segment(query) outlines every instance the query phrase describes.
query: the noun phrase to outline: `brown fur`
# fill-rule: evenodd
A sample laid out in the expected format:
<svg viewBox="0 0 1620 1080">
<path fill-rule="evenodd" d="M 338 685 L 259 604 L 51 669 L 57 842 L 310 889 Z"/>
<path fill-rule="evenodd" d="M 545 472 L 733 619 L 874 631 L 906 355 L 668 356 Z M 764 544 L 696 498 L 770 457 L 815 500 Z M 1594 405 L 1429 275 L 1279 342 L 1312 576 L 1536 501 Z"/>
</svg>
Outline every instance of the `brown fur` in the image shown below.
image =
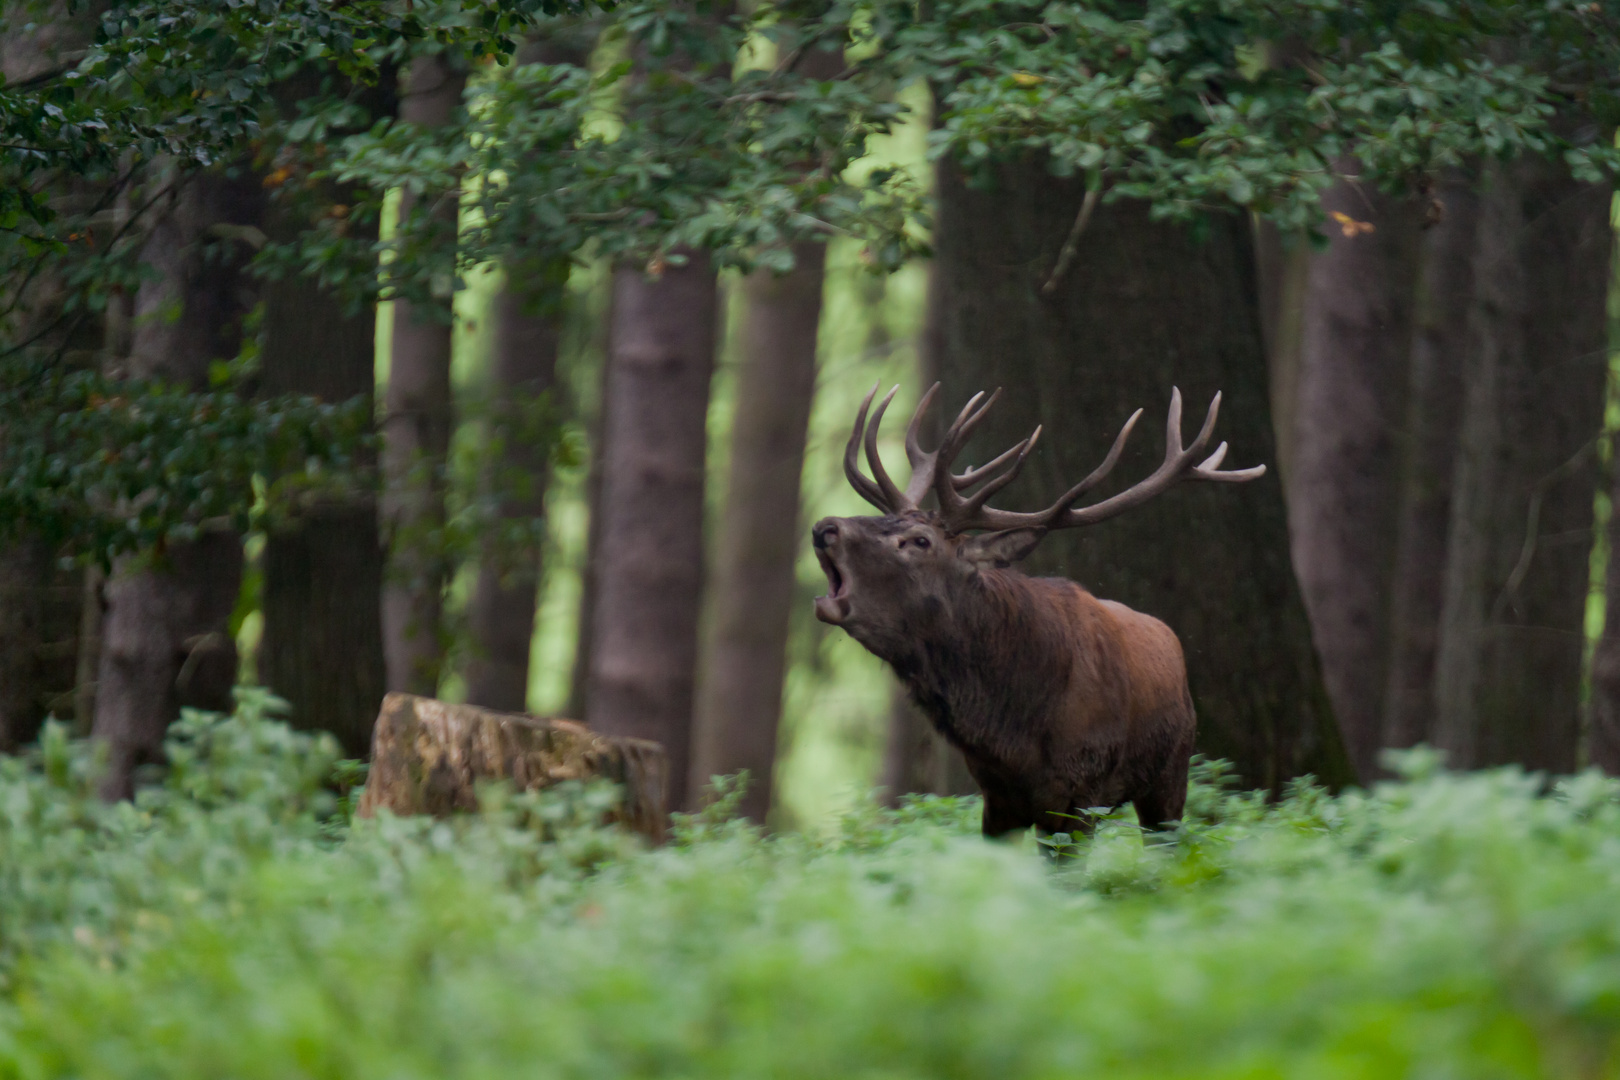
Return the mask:
<svg viewBox="0 0 1620 1080">
<path fill-rule="evenodd" d="M 1195 721 L 1180 642 L 1163 622 L 1114 602 L 1099 599 L 1071 580 L 1028 577 L 1007 567 L 1034 547 L 1044 531 L 1024 530 L 979 537 L 949 537 L 931 512 L 910 511 L 884 517 L 826 518 L 813 528 L 816 550 L 834 588 L 817 602 L 817 617 L 844 628 L 873 653 L 890 663 L 942 735 L 960 749 L 984 796 L 983 832 L 994 837 L 1036 825 L 1047 831 L 1076 831 L 1075 812 L 1133 802 L 1144 826 L 1159 827 L 1182 816 Z"/>
</svg>

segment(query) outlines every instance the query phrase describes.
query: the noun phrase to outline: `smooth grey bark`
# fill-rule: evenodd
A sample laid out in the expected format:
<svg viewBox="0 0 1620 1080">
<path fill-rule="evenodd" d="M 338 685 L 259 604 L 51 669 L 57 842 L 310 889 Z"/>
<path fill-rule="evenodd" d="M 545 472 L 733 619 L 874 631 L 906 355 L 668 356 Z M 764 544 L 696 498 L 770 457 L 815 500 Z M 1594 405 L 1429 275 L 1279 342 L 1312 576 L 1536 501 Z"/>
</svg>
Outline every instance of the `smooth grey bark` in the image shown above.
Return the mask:
<svg viewBox="0 0 1620 1080">
<path fill-rule="evenodd" d="M 387 689 L 436 696 L 444 650 L 442 635 L 443 592 L 449 570 L 441 536 L 445 520 L 444 471 L 453 422 L 450 376 L 452 335 L 450 299 L 423 308 L 406 301 L 395 302 L 383 435 L 383 524 L 389 555 L 381 606 Z M 427 128 L 450 124 L 461 104 L 466 78 L 444 56 L 422 56 L 412 62 L 399 100 L 400 120 Z M 460 201 L 456 192 L 438 192 L 433 210 L 453 231 Z M 401 199 L 401 216 L 411 211 L 417 197 L 407 192 Z"/>
<path fill-rule="evenodd" d="M 558 311 L 566 281 L 566 266 L 529 267 L 508 265 L 507 283 L 495 302 L 490 422 L 498 447 L 492 475 L 485 480 L 498 497 L 500 522 L 520 524 L 542 520 L 550 469 L 548 447 L 536 443 L 523 421 L 538 409 L 553 410 L 560 331 Z M 468 613 L 470 654 L 465 671 L 468 703 L 513 712 L 525 711 L 537 594 L 542 577 L 538 545 L 505 543 L 499 535 L 487 538 L 482 549 L 479 572 Z"/>
<path fill-rule="evenodd" d="M 1384 696 L 1390 632 L 1390 587 L 1395 556 L 1399 453 L 1411 340 L 1412 308 L 1419 244 L 1419 208 L 1412 200 L 1383 194 L 1351 182 L 1341 182 L 1324 195 L 1324 209 L 1350 219 L 1341 226 L 1329 224 L 1330 246 L 1311 260 L 1306 278 L 1301 335 L 1292 464 L 1286 487 L 1293 563 L 1309 615 L 1324 682 L 1356 774 L 1364 783 L 1375 774 L 1384 730 Z"/>
<path fill-rule="evenodd" d="M 1273 463 L 1275 454 L 1250 223 L 1237 215 L 1211 217 L 1201 241 L 1184 228 L 1149 221 L 1145 206 L 1129 202 L 1099 206 L 1079 242 L 1079 257 L 1050 300 L 1041 295 L 1084 194 L 1078 182 L 1051 177 L 1039 161 L 996 168 L 994 190 L 971 189 L 951 166 L 940 170 L 936 243 L 943 399 L 950 410 L 980 389 L 1008 388 L 969 452 L 980 461 L 1045 425 L 1041 448 L 1000 502 L 1013 510 L 1045 505 L 1101 462 L 1118 428 L 1138 406 L 1147 410 L 1139 433 L 1115 473 L 1122 485 L 1148 474 L 1163 458 L 1163 420 L 1172 385 L 1181 386 L 1194 426 L 1216 390 L 1224 392 L 1218 437 L 1231 443 L 1228 465 Z M 1311 772 L 1333 786 L 1352 778 L 1311 645 L 1310 629 L 1290 563 L 1282 489 L 1274 473 L 1243 486 L 1187 484 L 1127 515 L 1092 528 L 1051 535 L 1030 560 L 1030 572 L 1058 574 L 1166 621 L 1184 642 L 1203 752 L 1233 760 L 1245 783 L 1277 791 L 1292 777 Z"/>
<path fill-rule="evenodd" d="M 108 746 L 108 770 L 100 784 L 103 798 L 124 798 L 133 792 L 135 767 L 160 760 L 163 734 L 182 706 L 227 710 L 238 662 L 227 624 L 240 590 L 242 547 L 235 533 L 211 532 L 192 542 L 169 545 L 148 556 L 121 560 L 105 587 L 106 605 L 91 735 Z M 142 258 L 154 273 L 136 292 L 132 350 L 126 367 L 132 375 L 159 377 L 189 388 L 206 387 L 209 363 L 238 354 L 244 317 L 256 298 L 243 268 L 251 252 L 242 245 L 220 244 L 216 225 L 260 225 L 263 201 L 257 179 L 238 170 L 200 172 L 180 182 L 170 207 L 148 238 Z"/>
<path fill-rule="evenodd" d="M 1611 245 L 1610 190 L 1577 183 L 1556 165 L 1527 161 L 1485 168 L 1474 262 L 1475 298 L 1470 314 L 1470 344 L 1463 373 L 1464 398 L 1453 492 L 1436 677 L 1437 712 L 1434 739 L 1455 768 L 1514 762 L 1562 773 L 1575 765 L 1585 606 L 1592 524 L 1594 441 L 1601 431 L 1607 349 L 1606 304 Z"/>
<path fill-rule="evenodd" d="M 1439 218 L 1423 234 L 1402 439 L 1393 571 L 1390 588 L 1389 659 L 1384 694 L 1383 746 L 1406 747 L 1432 740 L 1436 702 L 1434 686 L 1448 542 L 1452 484 L 1463 395 L 1462 368 L 1468 345 L 1468 317 L 1473 295 L 1473 259 L 1480 208 L 1472 176 L 1450 174 L 1434 192 Z"/>
<path fill-rule="evenodd" d="M 585 720 L 600 733 L 650 739 L 664 745 L 670 764 L 669 808 L 682 810 L 687 804 L 697 631 L 703 583 L 703 536 L 706 424 L 719 309 L 716 277 L 706 252 L 682 251 L 686 261 L 652 276 L 626 265 L 615 271 L 602 435 L 596 587 Z"/>
<path fill-rule="evenodd" d="M 821 242 L 794 245 L 794 268 L 786 274 L 757 270 L 743 281 L 744 304 L 728 484 L 709 593 L 708 625 L 696 707 L 691 789 L 699 792 L 711 777 L 748 770 L 751 779 L 739 810 L 754 821 L 764 822 L 771 803 L 797 557 L 804 539 L 800 527 L 800 483 L 816 375 L 817 333 L 821 314 L 826 250 Z"/>
</svg>

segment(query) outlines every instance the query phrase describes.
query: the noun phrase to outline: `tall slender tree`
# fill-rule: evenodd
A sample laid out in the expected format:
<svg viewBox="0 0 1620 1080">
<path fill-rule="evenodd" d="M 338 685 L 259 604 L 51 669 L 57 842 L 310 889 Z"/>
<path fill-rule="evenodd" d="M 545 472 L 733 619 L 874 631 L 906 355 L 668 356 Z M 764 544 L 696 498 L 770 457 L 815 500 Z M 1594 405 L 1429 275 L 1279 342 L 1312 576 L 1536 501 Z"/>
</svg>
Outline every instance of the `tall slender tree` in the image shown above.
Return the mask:
<svg viewBox="0 0 1620 1080">
<path fill-rule="evenodd" d="M 369 492 L 318 493 L 301 501 L 292 514 L 271 523 L 263 554 L 263 634 L 257 653 L 258 679 L 291 704 L 290 723 L 299 729 L 332 731 L 350 756 L 364 757 L 369 750 L 371 729 L 385 688 L 380 613 L 383 561 L 376 500 Z M 264 284 L 259 363 L 261 390 L 268 395 L 307 394 L 329 402 L 372 397 L 375 391 L 375 305 L 353 306 L 307 276 L 288 276 Z M 338 185 L 322 183 L 296 193 L 285 184 L 276 190 L 287 197 L 271 206 L 267 231 L 273 241 L 292 242 L 311 216 L 346 216 L 354 194 Z M 296 116 L 296 103 L 335 88 L 331 72 L 312 66 L 284 84 L 280 96 L 287 114 Z M 391 79 L 351 97 L 370 118 L 392 115 L 396 106 Z M 363 223 L 353 227 L 361 241 L 375 241 L 376 228 Z"/>
<path fill-rule="evenodd" d="M 440 303 L 395 302 L 383 431 L 383 514 L 389 561 L 382 592 L 382 624 L 387 688 L 432 696 L 437 691 L 443 654 L 442 607 L 448 565 L 442 536 L 445 519 L 444 472 L 453 422 L 450 375 L 452 334 L 448 281 Z M 466 77 L 446 54 L 422 55 L 411 62 L 399 103 L 400 120 L 426 129 L 450 125 L 461 106 Z M 401 217 L 415 212 L 418 205 L 442 224 L 441 242 L 453 244 L 459 205 L 456 190 L 417 193 L 407 189 L 400 198 Z"/>
<path fill-rule="evenodd" d="M 532 539 L 543 519 L 550 472 L 548 433 L 559 414 L 557 364 L 569 264 L 566 260 L 513 258 L 506 261 L 504 284 L 495 302 L 493 355 L 488 413 L 495 453 L 484 482 L 495 503 L 501 528 L 492 530 L 482 546 L 478 576 L 468 610 L 469 656 L 466 672 L 467 701 L 510 712 L 526 709 L 537 594 L 543 579 L 540 544 Z M 517 64 L 585 64 L 590 42 L 580 34 L 563 32 L 528 41 L 516 54 Z"/>
<path fill-rule="evenodd" d="M 650 738 L 663 744 L 670 762 L 669 807 L 686 807 L 698 624 L 703 582 L 703 521 L 707 407 L 715 355 L 719 300 L 716 278 L 707 252 L 686 250 L 681 264 L 661 267 L 655 275 L 640 267 L 622 266 L 615 273 L 603 432 L 598 561 L 586 722 L 602 733 Z"/>
<path fill-rule="evenodd" d="M 743 321 L 728 486 L 720 527 L 708 611 L 709 627 L 698 699 L 691 785 L 698 791 L 710 776 L 748 770 L 752 779 L 740 809 L 762 823 L 770 806 L 796 560 L 800 547 L 800 483 L 816 368 L 815 362 L 825 263 L 825 244 L 806 242 L 794 246 L 794 269 L 784 274 L 758 269 L 745 280 Z"/>
<path fill-rule="evenodd" d="M 165 730 L 183 705 L 228 709 L 237 665 L 236 647 L 227 626 L 239 592 L 242 569 L 241 538 L 233 531 L 211 528 L 191 540 L 165 545 L 151 555 L 124 559 L 105 586 L 106 604 L 92 735 L 107 745 L 110 754 L 101 792 L 109 799 L 129 796 L 136 766 L 159 757 Z M 207 386 L 210 363 L 237 355 L 245 316 L 256 300 L 244 267 L 252 250 L 239 238 L 262 225 L 263 201 L 258 180 L 240 167 L 169 176 L 173 202 L 146 242 L 142 259 L 152 273 L 136 295 L 134 337 L 128 367 L 132 375 L 162 378 L 196 390 Z"/>
<path fill-rule="evenodd" d="M 747 276 L 743 288 L 744 316 L 727 489 L 708 604 L 708 634 L 700 667 L 691 787 L 699 791 L 711 776 L 748 770 L 752 780 L 740 806 L 743 814 L 763 823 L 771 804 L 796 563 L 801 541 L 800 486 L 815 378 L 826 256 L 825 243 L 815 240 L 792 245 L 793 269 L 781 274 L 764 267 Z M 809 78 L 832 79 L 846 66 L 841 49 L 806 47 L 796 69 Z"/>
<path fill-rule="evenodd" d="M 1419 208 L 1413 199 L 1382 194 L 1351 178 L 1328 192 L 1323 204 L 1330 216 L 1328 248 L 1311 261 L 1304 295 L 1298 397 L 1294 411 L 1293 458 L 1287 488 L 1292 553 L 1329 696 L 1357 775 L 1365 780 L 1376 770 L 1384 723 L 1383 701 L 1389 652 L 1389 604 L 1395 533 L 1398 444 L 1407 381 L 1413 293 L 1417 269 Z"/>
<path fill-rule="evenodd" d="M 1435 709 L 1435 673 L 1449 531 L 1451 494 L 1461 408 L 1463 361 L 1468 349 L 1468 313 L 1473 299 L 1473 263 L 1479 207 L 1473 179 L 1459 170 L 1449 173 L 1435 189 L 1429 211 L 1430 223 L 1422 239 L 1398 483 L 1394 563 L 1390 587 L 1389 657 L 1384 695 L 1383 746 L 1404 747 L 1432 740 Z"/>
<path fill-rule="evenodd" d="M 530 268 L 513 261 L 506 266 L 507 281 L 495 301 L 493 359 L 489 416 L 496 453 L 485 482 L 498 504 L 498 523 L 485 537 L 468 617 L 470 655 L 466 667 L 467 701 L 507 711 L 522 711 L 526 704 L 537 592 L 542 579 L 539 545 L 528 538 L 542 518 L 550 467 L 548 447 L 536 427 L 553 413 L 560 325 L 558 318 L 567 265 Z"/>
<path fill-rule="evenodd" d="M 1523 160 L 1485 168 L 1474 261 L 1475 295 L 1469 316 L 1470 344 L 1463 371 L 1464 387 L 1437 660 L 1435 741 L 1457 768 L 1514 761 L 1533 768 L 1568 771 L 1575 760 L 1596 440 L 1601 430 L 1607 343 L 1605 304 L 1612 244 L 1609 189 L 1575 181 L 1559 163 Z"/>
<path fill-rule="evenodd" d="M 648 738 L 663 744 L 669 761 L 669 809 L 688 806 L 699 621 L 704 579 L 704 492 L 709 394 L 716 353 L 721 297 L 710 251 L 680 245 L 646 263 L 622 262 L 614 271 L 601 426 L 599 488 L 591 553 L 595 574 L 585 705 L 585 721 L 604 733 Z M 723 3 L 692 17 L 683 45 L 655 50 L 653 41 L 638 41 L 628 109 L 645 109 L 646 131 L 676 143 L 692 120 L 651 107 L 661 87 L 700 78 L 732 57 L 701 56 L 718 37 L 709 33 L 729 12 Z"/>
</svg>

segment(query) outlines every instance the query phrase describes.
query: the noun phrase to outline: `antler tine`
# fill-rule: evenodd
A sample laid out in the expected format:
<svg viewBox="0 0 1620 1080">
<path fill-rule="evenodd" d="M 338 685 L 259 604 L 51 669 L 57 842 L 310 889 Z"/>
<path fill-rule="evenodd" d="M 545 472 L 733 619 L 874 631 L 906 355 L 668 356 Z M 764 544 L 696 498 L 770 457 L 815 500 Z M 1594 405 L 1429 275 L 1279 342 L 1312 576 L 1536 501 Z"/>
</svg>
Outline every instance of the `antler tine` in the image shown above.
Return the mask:
<svg viewBox="0 0 1620 1080">
<path fill-rule="evenodd" d="M 880 510 L 890 512 L 892 508 L 886 504 L 884 491 L 860 472 L 858 454 L 870 406 L 881 384 L 876 382 L 864 399 L 858 411 L 851 435 L 846 445 L 844 456 L 844 469 L 846 477 L 857 493 Z"/>
<path fill-rule="evenodd" d="M 908 425 L 905 438 L 905 446 L 908 459 L 914 470 L 932 459 L 934 455 L 924 452 L 921 448 L 919 438 L 922 420 L 935 399 L 941 387 L 941 383 L 937 381 L 923 394 Z"/>
<path fill-rule="evenodd" d="M 1083 494 L 1096 486 L 1109 475 L 1121 457 L 1124 448 L 1137 423 L 1145 411 L 1139 407 L 1128 419 L 1122 427 L 1104 460 L 1086 477 L 1059 500 L 1065 511 Z"/>
<path fill-rule="evenodd" d="M 946 433 L 934 454 L 935 464 L 933 484 L 942 517 L 949 523 L 962 516 L 965 502 L 958 493 L 949 467 L 961 447 L 1002 393 L 998 387 L 986 400 L 982 391 L 970 398 Z"/>
<path fill-rule="evenodd" d="M 1186 473 L 1187 478 L 1218 482 L 1244 482 L 1264 476 L 1267 466 L 1261 465 L 1239 470 L 1223 470 L 1219 468 L 1228 450 L 1228 444 L 1222 441 L 1207 459 Z M 1211 402 L 1205 423 L 1194 443 L 1186 449 L 1186 455 L 1191 458 L 1200 453 L 1212 435 L 1223 394 L 1217 392 Z"/>
<path fill-rule="evenodd" d="M 1213 397 L 1207 412 L 1206 419 L 1198 435 L 1185 452 L 1188 457 L 1194 457 L 1201 453 L 1213 434 L 1222 398 L 1222 393 L 1217 391 Z M 1179 424 L 1176 432 L 1179 440 Z"/>
<path fill-rule="evenodd" d="M 1106 457 L 1092 472 L 1062 495 L 1047 511 L 1023 516 L 1035 519 L 1027 524 L 1036 527 L 1052 527 L 1082 495 L 1096 486 L 1109 475 L 1121 456 L 1124 448 L 1135 426 L 1143 414 L 1143 410 L 1139 408 L 1127 420 L 1116 437 Z M 991 511 L 994 515 L 1000 511 Z"/>
<path fill-rule="evenodd" d="M 1192 464 L 1203 450 L 1213 433 L 1221 398 L 1218 392 L 1212 399 L 1202 428 L 1191 445 L 1183 448 L 1181 442 L 1181 396 L 1178 388 L 1173 388 L 1167 424 L 1165 461 L 1148 478 L 1106 500 L 1078 510 L 1069 509 L 1049 527 L 1066 528 L 1100 522 L 1150 500 L 1182 479 L 1219 479 L 1240 482 L 1256 478 L 1264 472 L 1264 466 L 1223 474 L 1216 468 L 1224 458 L 1225 444 L 1220 447 L 1199 467 Z M 1206 464 L 1211 469 L 1207 476 L 1199 472 Z"/>
<path fill-rule="evenodd" d="M 1173 388 L 1167 419 L 1165 460 L 1150 476 L 1118 494 L 1089 506 L 1074 510 L 1073 503 L 1104 480 L 1119 461 L 1128 438 L 1143 413 L 1137 409 L 1122 427 L 1105 459 L 1091 474 L 1064 494 L 1050 507 L 1037 513 L 1017 513 L 993 509 L 984 505 L 993 489 L 999 490 L 1017 470 L 1016 463 L 1006 477 L 998 477 L 968 501 L 957 495 L 949 505 L 952 531 L 1024 528 L 1047 529 L 1068 528 L 1100 522 L 1147 501 L 1184 478 L 1222 482 L 1246 482 L 1265 474 L 1264 465 L 1242 470 L 1220 470 L 1227 446 L 1223 443 L 1200 464 L 1194 465 L 1212 437 L 1221 399 L 1218 393 L 1212 400 L 1202 428 L 1190 446 L 1183 446 L 1181 429 L 1182 399 L 1178 389 Z M 963 476 L 978 479 L 979 470 L 971 470 Z M 1027 452 L 1025 448 L 1016 460 L 1020 465 Z"/>
<path fill-rule="evenodd" d="M 974 396 L 947 432 L 937 453 L 943 466 L 947 468 L 1002 393 L 1002 389 L 998 387 L 980 406 L 969 414 L 969 409 L 984 396 L 982 391 Z"/>
<path fill-rule="evenodd" d="M 965 491 L 981 481 L 988 475 L 995 472 L 1019 455 L 1021 444 L 1016 444 L 982 466 L 969 468 L 960 474 L 953 474 L 952 479 L 953 486 L 959 491 Z"/>
<path fill-rule="evenodd" d="M 990 497 L 1012 482 L 1019 475 L 1026 459 L 1037 443 L 1043 429 L 1038 425 L 1033 433 L 1022 442 L 1011 449 L 1008 454 L 1017 453 L 1010 468 L 998 476 L 993 477 L 983 488 L 964 503 L 962 510 L 963 515 L 969 517 L 978 514 Z M 1004 453 L 1002 459 L 1008 456 Z"/>
<path fill-rule="evenodd" d="M 1219 466 L 1224 459 L 1228 446 L 1226 442 L 1222 442 L 1208 459 L 1187 474 L 1189 479 L 1194 479 L 1218 482 L 1244 482 L 1261 477 L 1265 474 L 1267 468 L 1264 464 L 1240 470 L 1220 470 Z"/>
<path fill-rule="evenodd" d="M 922 420 L 939 392 L 941 384 L 936 381 L 924 394 L 920 400 L 906 431 L 905 442 L 907 456 L 912 470 L 904 495 L 913 508 L 918 507 L 933 485 L 938 456 L 937 452 L 926 452 L 922 450 L 919 437 Z"/>
<path fill-rule="evenodd" d="M 864 443 L 867 460 L 876 481 L 889 505 L 890 512 L 898 512 L 908 509 L 915 509 L 915 502 L 908 500 L 888 474 L 881 460 L 877 439 L 883 415 L 900 388 L 896 384 L 880 402 L 864 434 Z"/>
</svg>

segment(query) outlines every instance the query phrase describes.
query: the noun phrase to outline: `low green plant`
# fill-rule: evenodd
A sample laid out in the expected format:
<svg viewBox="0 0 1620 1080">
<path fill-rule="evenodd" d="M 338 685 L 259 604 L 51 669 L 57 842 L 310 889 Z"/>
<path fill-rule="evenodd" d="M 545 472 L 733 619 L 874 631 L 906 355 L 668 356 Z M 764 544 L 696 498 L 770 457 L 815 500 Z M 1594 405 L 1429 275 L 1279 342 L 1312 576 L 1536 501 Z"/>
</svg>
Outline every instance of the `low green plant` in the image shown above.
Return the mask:
<svg viewBox="0 0 1620 1080">
<path fill-rule="evenodd" d="M 825 838 L 763 832 L 725 819 L 725 783 L 711 812 L 683 820 L 675 843 L 654 850 L 600 823 L 614 792 L 583 786 L 525 795 L 493 787 L 467 818 L 351 820 L 331 741 L 290 732 L 268 717 L 268 700 L 247 696 L 233 718 L 190 715 L 175 729 L 170 773 L 131 805 L 103 808 L 90 795 L 94 755 L 53 728 L 30 760 L 0 763 L 0 1074 L 21 1077 L 521 1076 L 526 1077 L 1601 1077 L 1620 1067 L 1620 783 L 1589 773 L 1553 782 L 1515 770 L 1448 774 L 1422 750 L 1392 759 L 1401 779 L 1336 796 L 1304 781 L 1275 803 L 1233 789 L 1218 762 L 1196 767 L 1185 821 L 1176 832 L 1145 837 L 1128 815 L 1103 814 L 1072 836 L 1001 845 L 977 837 L 975 799 L 912 798 L 894 810 L 865 806 Z"/>
</svg>

